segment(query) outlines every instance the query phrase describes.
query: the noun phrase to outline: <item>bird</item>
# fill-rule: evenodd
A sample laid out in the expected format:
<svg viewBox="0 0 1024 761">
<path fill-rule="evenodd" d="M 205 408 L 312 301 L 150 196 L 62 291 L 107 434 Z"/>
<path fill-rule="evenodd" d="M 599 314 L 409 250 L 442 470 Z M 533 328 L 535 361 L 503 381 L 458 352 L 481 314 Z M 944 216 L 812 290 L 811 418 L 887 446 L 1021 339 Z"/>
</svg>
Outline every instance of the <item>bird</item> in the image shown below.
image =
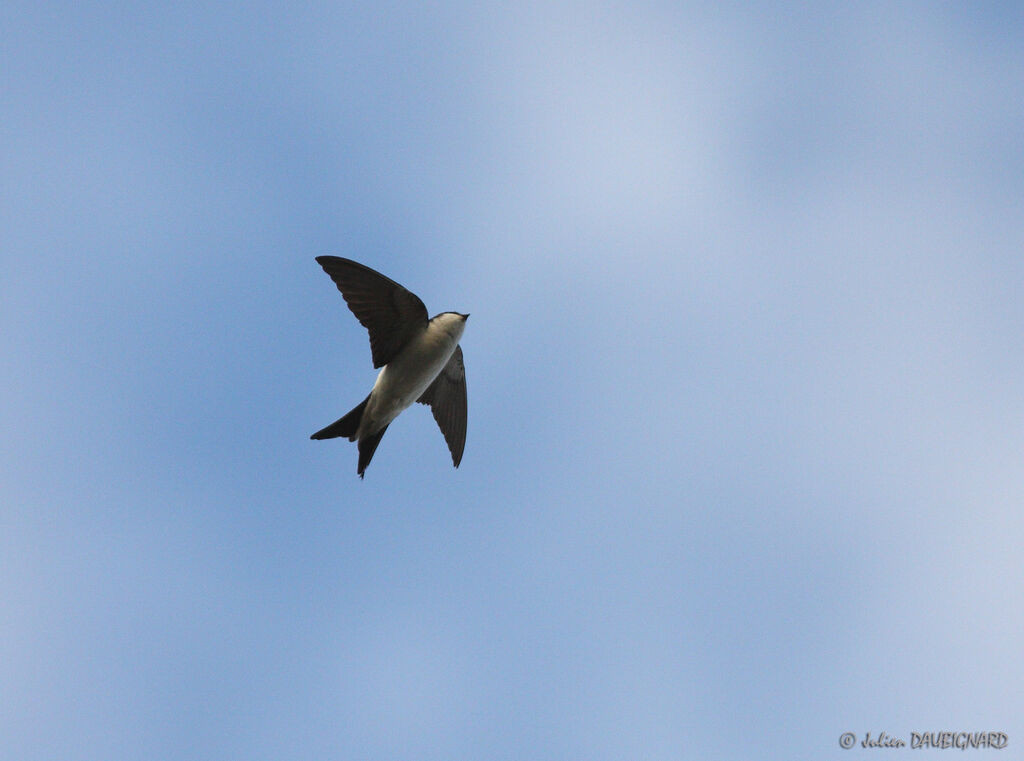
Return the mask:
<svg viewBox="0 0 1024 761">
<path fill-rule="evenodd" d="M 423 301 L 404 287 L 369 267 L 348 259 L 334 256 L 318 256 L 315 260 L 331 278 L 358 321 L 368 330 L 373 366 L 381 369 L 367 397 L 341 418 L 310 436 L 314 441 L 346 436 L 349 441 L 358 441 L 358 474 L 361 479 L 390 423 L 403 411 L 415 402 L 428 405 L 450 451 L 454 465 L 457 469 L 463 457 L 467 426 L 467 395 L 463 354 L 459 344 L 469 315 L 456 312 L 443 312 L 430 319 Z"/>
</svg>

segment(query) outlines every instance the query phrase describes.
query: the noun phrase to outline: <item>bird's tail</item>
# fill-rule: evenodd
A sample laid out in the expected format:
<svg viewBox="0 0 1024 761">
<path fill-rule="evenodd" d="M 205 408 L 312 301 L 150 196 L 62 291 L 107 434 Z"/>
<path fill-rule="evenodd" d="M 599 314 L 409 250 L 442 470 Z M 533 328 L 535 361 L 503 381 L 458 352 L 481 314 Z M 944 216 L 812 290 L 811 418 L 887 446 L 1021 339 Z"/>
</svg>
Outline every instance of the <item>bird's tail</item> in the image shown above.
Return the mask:
<svg viewBox="0 0 1024 761">
<path fill-rule="evenodd" d="M 330 425 L 311 435 L 311 439 L 318 440 L 345 436 L 353 441 L 360 424 L 369 396 L 363 401 L 344 416 Z"/>
<path fill-rule="evenodd" d="M 381 429 L 373 434 L 360 439 L 358 447 L 359 448 L 358 475 L 363 479 L 364 472 L 370 461 L 378 445 L 388 426 L 386 425 Z"/>
</svg>

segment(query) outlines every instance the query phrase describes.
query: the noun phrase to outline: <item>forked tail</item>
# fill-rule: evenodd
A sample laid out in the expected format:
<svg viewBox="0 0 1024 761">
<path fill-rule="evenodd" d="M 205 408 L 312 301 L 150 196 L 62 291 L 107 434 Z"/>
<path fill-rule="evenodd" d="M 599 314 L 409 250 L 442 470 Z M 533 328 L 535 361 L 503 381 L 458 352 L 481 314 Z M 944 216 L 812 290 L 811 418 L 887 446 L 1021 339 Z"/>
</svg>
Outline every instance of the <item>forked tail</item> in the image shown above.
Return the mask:
<svg viewBox="0 0 1024 761">
<path fill-rule="evenodd" d="M 311 435 L 311 439 L 318 440 L 339 437 L 345 437 L 353 440 L 359 427 L 364 410 L 369 399 L 369 394 L 363 401 L 344 416 L 321 430 Z"/>
</svg>

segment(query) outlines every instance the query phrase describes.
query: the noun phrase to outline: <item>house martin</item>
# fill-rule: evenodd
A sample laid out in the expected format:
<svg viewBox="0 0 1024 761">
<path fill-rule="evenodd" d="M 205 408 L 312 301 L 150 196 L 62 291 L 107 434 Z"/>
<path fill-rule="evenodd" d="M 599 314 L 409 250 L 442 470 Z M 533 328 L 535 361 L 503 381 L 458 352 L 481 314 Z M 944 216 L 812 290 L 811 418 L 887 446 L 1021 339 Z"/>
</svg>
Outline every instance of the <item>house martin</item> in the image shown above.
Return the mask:
<svg viewBox="0 0 1024 761">
<path fill-rule="evenodd" d="M 426 308 L 420 299 L 402 286 L 370 268 L 348 259 L 322 255 L 315 259 L 334 282 L 357 319 L 368 330 L 374 368 L 381 368 L 371 392 L 362 402 L 338 420 L 312 435 L 311 439 L 346 437 L 351 441 L 358 441 L 358 474 L 361 478 L 389 424 L 414 401 L 428 405 L 447 443 L 455 468 L 461 463 L 465 443 L 467 419 L 467 396 L 463 356 L 459 343 L 469 314 L 443 312 L 429 320 Z"/>
</svg>

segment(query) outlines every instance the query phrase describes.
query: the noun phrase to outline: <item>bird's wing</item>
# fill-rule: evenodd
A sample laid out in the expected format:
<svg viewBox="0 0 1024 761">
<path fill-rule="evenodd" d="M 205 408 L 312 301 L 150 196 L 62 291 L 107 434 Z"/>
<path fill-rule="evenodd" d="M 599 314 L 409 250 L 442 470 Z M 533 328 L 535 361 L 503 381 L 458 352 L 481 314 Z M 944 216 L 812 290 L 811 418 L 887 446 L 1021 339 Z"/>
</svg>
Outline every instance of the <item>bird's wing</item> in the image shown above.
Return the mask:
<svg viewBox="0 0 1024 761">
<path fill-rule="evenodd" d="M 411 339 L 426 327 L 428 320 L 427 310 L 420 299 L 402 286 L 370 268 L 351 260 L 332 256 L 320 256 L 315 259 L 335 283 L 353 313 L 369 333 L 373 365 L 378 368 L 389 363 Z"/>
<path fill-rule="evenodd" d="M 454 353 L 440 373 L 417 401 L 430 406 L 433 415 L 448 445 L 455 467 L 459 466 L 464 450 L 467 426 L 467 397 L 464 362 L 461 347 L 457 346 Z"/>
</svg>

